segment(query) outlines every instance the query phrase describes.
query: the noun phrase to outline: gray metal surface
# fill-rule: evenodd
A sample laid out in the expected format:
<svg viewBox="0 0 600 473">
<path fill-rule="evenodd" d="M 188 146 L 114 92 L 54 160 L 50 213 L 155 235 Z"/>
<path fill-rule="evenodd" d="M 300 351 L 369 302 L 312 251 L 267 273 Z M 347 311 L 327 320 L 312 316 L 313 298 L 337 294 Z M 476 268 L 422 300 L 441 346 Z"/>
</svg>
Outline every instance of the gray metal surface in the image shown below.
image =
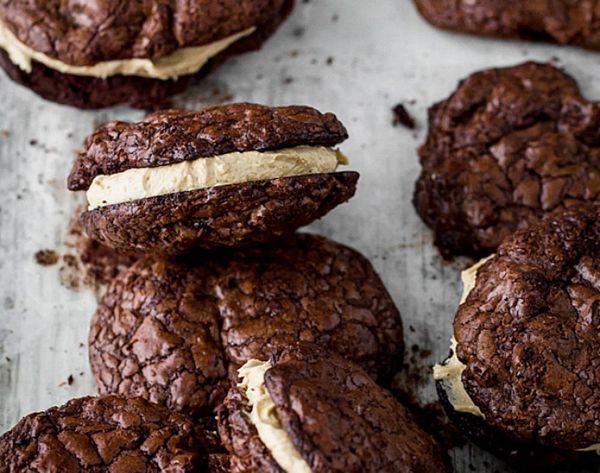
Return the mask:
<svg viewBox="0 0 600 473">
<path fill-rule="evenodd" d="M 596 53 L 545 45 L 480 39 L 436 31 L 419 18 L 409 0 L 318 0 L 306 3 L 299 0 L 296 12 L 260 52 L 238 57 L 176 100 L 179 106 L 191 109 L 220 100 L 253 101 L 275 104 L 311 104 L 322 110 L 336 112 L 349 129 L 350 139 L 341 147 L 351 160 L 351 168 L 361 172 L 358 195 L 309 229 L 359 249 L 371 259 L 387 285 L 403 315 L 408 351 L 420 374 L 447 354 L 451 320 L 460 294 L 459 271 L 466 261 L 444 262 L 433 247 L 431 234 L 418 218 L 410 202 L 419 167 L 415 150 L 426 132 L 426 108 L 448 95 L 463 76 L 485 67 L 515 64 L 526 60 L 557 61 L 578 79 L 587 97 L 600 98 L 600 62 Z M 0 432 L 10 428 L 22 415 L 63 402 L 73 397 L 96 392 L 88 365 L 86 344 L 88 323 L 96 302 L 94 292 L 84 289 L 76 291 L 64 284 L 63 262 L 45 268 L 35 262 L 34 253 L 47 247 L 65 255 L 69 220 L 80 199 L 66 190 L 65 181 L 76 149 L 97 123 L 112 119 L 140 119 L 144 114 L 121 107 L 95 112 L 84 112 L 46 102 L 0 75 L 0 374 Z M 503 471 L 503 465 L 471 445 L 451 452 L 456 472 L 482 472 Z M 404 101 L 419 125 L 415 132 L 391 125 L 391 106 Z M 424 404 L 435 399 L 432 381 L 422 378 L 410 382 Z M 432 353 L 411 356 L 412 345 Z"/>
</svg>

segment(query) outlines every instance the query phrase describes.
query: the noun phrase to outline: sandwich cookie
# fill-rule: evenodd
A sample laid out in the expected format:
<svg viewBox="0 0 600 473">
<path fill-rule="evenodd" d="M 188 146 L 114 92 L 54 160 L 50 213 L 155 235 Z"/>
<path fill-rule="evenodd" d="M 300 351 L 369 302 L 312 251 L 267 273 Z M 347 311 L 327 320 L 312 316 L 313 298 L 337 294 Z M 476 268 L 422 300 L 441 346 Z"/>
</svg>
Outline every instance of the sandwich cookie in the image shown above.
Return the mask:
<svg viewBox="0 0 600 473">
<path fill-rule="evenodd" d="M 171 95 L 183 91 L 193 77 L 202 75 L 219 65 L 226 57 L 242 52 L 259 48 L 293 9 L 293 0 L 197 0 L 190 2 L 163 1 L 131 2 L 124 3 L 116 0 L 93 0 L 73 5 L 55 0 L 16 0 L 0 4 L 0 64 L 11 78 L 49 100 L 82 108 L 97 108 L 123 103 L 142 108 L 157 108 Z"/>
<path fill-rule="evenodd" d="M 301 343 L 277 353 L 267 359 L 252 359 L 239 369 L 239 384 L 231 389 L 218 414 L 219 429 L 223 442 L 232 455 L 231 464 L 233 472 L 277 472 L 296 473 L 351 472 L 361 473 L 376 472 L 446 472 L 440 449 L 435 440 L 416 425 L 407 409 L 387 391 L 379 386 L 358 366 L 336 355 L 311 344 Z"/>
<path fill-rule="evenodd" d="M 195 255 L 179 260 L 148 258 L 140 260 L 112 282 L 92 319 L 89 337 L 90 363 L 101 394 L 112 393 L 141 396 L 175 410 L 194 415 L 209 413 L 222 401 L 229 387 L 229 377 L 237 381 L 237 369 L 250 359 L 267 357 L 274 349 L 302 340 L 326 347 L 357 363 L 380 382 L 386 383 L 401 366 L 404 346 L 401 317 L 389 294 L 368 260 L 355 251 L 322 237 L 300 234 L 291 237 L 273 246 L 239 250 L 233 252 Z"/>
<path fill-rule="evenodd" d="M 484 70 L 468 77 L 449 98 L 433 106 L 429 112 L 429 130 L 425 144 L 419 149 L 422 171 L 416 184 L 414 204 L 421 217 L 434 231 L 436 244 L 445 255 L 467 254 L 474 255 L 491 254 L 508 235 L 558 209 L 600 201 L 600 133 L 597 125 L 600 118 L 600 106 L 583 98 L 574 80 L 562 71 L 548 64 L 526 63 L 513 67 Z"/>
<path fill-rule="evenodd" d="M 69 190 L 87 190 L 89 208 L 80 218 L 88 236 L 119 251 L 179 254 L 195 248 L 233 247 L 274 240 L 321 217 L 353 196 L 359 175 L 355 171 L 336 172 L 338 165 L 347 163 L 345 156 L 334 147 L 348 136 L 346 130 L 332 113 L 323 114 L 312 108 L 303 106 L 271 107 L 256 104 L 241 103 L 208 108 L 198 112 L 163 111 L 153 114 L 140 123 L 113 122 L 102 126 L 87 138 L 84 149 L 77 157 L 68 180 Z"/>
<path fill-rule="evenodd" d="M 208 469 L 210 442 L 205 441 L 203 431 L 187 418 L 139 398 L 128 399 L 117 396 L 76 398 L 59 407 L 54 407 L 42 412 L 31 414 L 23 418 L 11 430 L 0 436 L 0 473 L 37 472 L 88 473 L 177 472 L 211 471 L 217 473 L 219 469 Z"/>
<path fill-rule="evenodd" d="M 544 467 L 561 462 L 596 464 L 600 450 L 600 378 L 598 371 L 600 284 L 600 222 L 597 209 L 563 211 L 516 233 L 501 244 L 497 254 L 463 273 L 465 295 L 454 320 L 454 335 L 450 358 L 434 369 L 439 395 L 451 418 L 477 443 L 504 459 L 523 467 L 536 466 Z"/>
</svg>

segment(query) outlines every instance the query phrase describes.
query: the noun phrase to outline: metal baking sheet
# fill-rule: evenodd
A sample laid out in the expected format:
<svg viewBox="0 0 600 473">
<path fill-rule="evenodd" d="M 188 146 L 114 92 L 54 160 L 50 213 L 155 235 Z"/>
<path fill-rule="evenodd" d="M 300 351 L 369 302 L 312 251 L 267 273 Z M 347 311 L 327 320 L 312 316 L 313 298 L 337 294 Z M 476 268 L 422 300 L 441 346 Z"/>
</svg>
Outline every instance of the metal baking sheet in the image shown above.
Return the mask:
<svg viewBox="0 0 600 473">
<path fill-rule="evenodd" d="M 428 368 L 447 354 L 453 314 L 460 295 L 459 272 L 466 261 L 443 262 L 432 244 L 432 235 L 419 219 L 411 204 L 414 182 L 420 170 L 415 149 L 425 139 L 427 106 L 447 96 L 464 76 L 482 68 L 514 64 L 529 60 L 552 61 L 564 67 L 579 81 L 586 96 L 600 99 L 600 62 L 596 53 L 551 45 L 482 39 L 434 30 L 417 15 L 410 0 L 300 0 L 293 15 L 261 51 L 237 58 L 175 100 L 178 106 L 192 109 L 220 101 L 255 101 L 270 104 L 310 104 L 322 110 L 336 112 L 349 129 L 350 139 L 341 146 L 361 175 L 357 196 L 308 229 L 359 249 L 372 260 L 401 310 L 405 327 L 410 377 L 406 381 L 424 405 L 436 399 Z M 75 291 L 69 281 L 69 266 L 62 256 L 74 253 L 69 245 L 69 221 L 81 199 L 66 190 L 65 181 L 76 149 L 98 123 L 114 119 L 140 120 L 144 113 L 121 107 L 89 113 L 46 102 L 0 75 L 0 400 L 0 432 L 9 428 L 23 415 L 64 402 L 73 397 L 95 393 L 95 385 L 88 366 L 86 343 L 89 319 L 95 308 L 97 294 L 83 287 Z M 503 472 L 503 465 L 472 445 L 450 451 L 456 472 Z M 402 101 L 417 121 L 416 131 L 392 126 L 391 107 Z M 62 257 L 55 265 L 41 266 L 33 256 L 41 249 L 52 249 Z"/>
</svg>

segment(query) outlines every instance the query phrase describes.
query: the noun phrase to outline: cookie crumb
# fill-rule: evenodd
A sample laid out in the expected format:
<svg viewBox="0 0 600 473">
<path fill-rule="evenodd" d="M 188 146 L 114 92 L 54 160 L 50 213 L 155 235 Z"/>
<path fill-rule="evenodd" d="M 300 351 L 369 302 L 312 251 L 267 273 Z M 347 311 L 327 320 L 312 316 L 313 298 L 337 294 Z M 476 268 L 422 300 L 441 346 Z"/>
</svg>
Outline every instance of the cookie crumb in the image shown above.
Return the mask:
<svg viewBox="0 0 600 473">
<path fill-rule="evenodd" d="M 37 263 L 42 266 L 51 266 L 56 264 L 59 260 L 59 256 L 54 250 L 44 249 L 36 252 L 34 256 Z"/>
<path fill-rule="evenodd" d="M 393 122 L 393 126 L 401 125 L 407 128 L 411 129 L 415 129 L 416 125 L 414 118 L 410 115 L 403 104 L 400 103 L 394 106 L 392 110 L 394 115 Z"/>
<path fill-rule="evenodd" d="M 70 374 L 67 379 L 67 383 L 69 386 L 73 384 L 74 380 L 74 378 L 72 374 Z"/>
</svg>

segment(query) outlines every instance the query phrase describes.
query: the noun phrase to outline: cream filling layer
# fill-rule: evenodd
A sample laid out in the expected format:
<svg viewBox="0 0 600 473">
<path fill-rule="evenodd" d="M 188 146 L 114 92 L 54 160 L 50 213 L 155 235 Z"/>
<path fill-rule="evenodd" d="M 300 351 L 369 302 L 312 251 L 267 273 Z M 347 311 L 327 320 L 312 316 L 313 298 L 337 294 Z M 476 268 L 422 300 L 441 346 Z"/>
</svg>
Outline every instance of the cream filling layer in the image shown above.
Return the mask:
<svg viewBox="0 0 600 473">
<path fill-rule="evenodd" d="M 33 60 L 61 73 L 99 78 L 103 79 L 115 75 L 134 76 L 164 80 L 173 79 L 198 72 L 208 61 L 240 39 L 253 33 L 257 28 L 253 27 L 222 39 L 205 45 L 181 48 L 169 55 L 157 59 L 137 58 L 103 61 L 91 66 L 77 66 L 68 64 L 33 49 L 21 42 L 9 28 L 0 20 L 0 47 L 6 51 L 11 61 L 22 70 L 27 73 L 31 73 Z"/>
<path fill-rule="evenodd" d="M 436 364 L 433 368 L 433 373 L 434 379 L 442 382 L 445 386 L 448 400 L 456 411 L 467 413 L 484 418 L 483 414 L 479 408 L 473 401 L 467 392 L 462 381 L 462 374 L 466 366 L 458 359 L 457 352 L 457 340 L 452 336 L 450 349 L 452 353 L 451 357 L 443 364 Z M 478 269 L 485 263 L 496 255 L 492 255 L 481 260 L 471 267 L 461 273 L 461 277 L 463 285 L 463 291 L 460 303 L 464 303 L 470 293 L 475 287 Z M 600 443 L 583 448 L 576 451 L 595 451 L 600 455 Z"/>
<path fill-rule="evenodd" d="M 270 362 L 264 362 L 254 359 L 249 361 L 238 370 L 241 381 L 237 388 L 246 396 L 248 403 L 248 412 L 244 413 L 256 429 L 261 440 L 270 452 L 277 464 L 287 473 L 312 473 L 311 469 L 293 444 L 289 436 L 282 426 L 276 412 L 276 407 L 264 383 L 264 375 L 272 366 Z"/>
<path fill-rule="evenodd" d="M 463 412 L 482 417 L 484 417 L 480 409 L 473 401 L 467 392 L 462 381 L 462 374 L 466 366 L 458 359 L 457 352 L 457 343 L 453 335 L 451 339 L 451 357 L 443 364 L 436 364 L 433 368 L 434 379 L 442 382 L 445 386 L 448 399 L 456 411 Z M 460 304 L 465 302 L 469 294 L 475 286 L 477 273 L 478 269 L 494 255 L 480 261 L 461 273 L 461 277 L 463 288 Z"/>
<path fill-rule="evenodd" d="M 299 146 L 299 147 L 263 152 L 254 151 L 229 153 L 212 157 L 204 157 L 163 166 L 131 169 L 111 175 L 100 175 L 95 177 L 87 192 L 88 208 L 91 210 L 98 207 L 157 196 L 218 186 L 303 175 L 335 172 L 339 164 L 347 164 L 347 159 L 340 151 L 323 147 L 311 146 Z"/>
</svg>

